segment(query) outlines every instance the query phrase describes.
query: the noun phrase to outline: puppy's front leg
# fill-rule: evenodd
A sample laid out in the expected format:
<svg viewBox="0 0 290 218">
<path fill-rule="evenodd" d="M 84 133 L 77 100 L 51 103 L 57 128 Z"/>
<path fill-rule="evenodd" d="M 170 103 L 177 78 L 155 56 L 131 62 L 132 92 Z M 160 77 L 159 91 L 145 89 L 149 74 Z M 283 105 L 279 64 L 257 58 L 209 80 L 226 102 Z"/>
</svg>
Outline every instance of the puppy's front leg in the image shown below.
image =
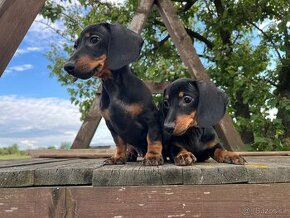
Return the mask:
<svg viewBox="0 0 290 218">
<path fill-rule="evenodd" d="M 241 156 L 238 154 L 234 152 L 226 151 L 220 143 L 216 143 L 211 149 L 210 147 L 210 156 L 215 160 L 220 163 L 226 163 L 239 165 L 243 165 L 248 162 Z"/>
<path fill-rule="evenodd" d="M 162 140 L 161 129 L 157 121 L 153 120 L 147 120 L 148 122 L 148 127 L 149 127 L 147 135 L 147 152 L 145 156 L 144 157 L 143 164 L 146 166 L 153 166 L 162 165 L 164 162 L 162 155 Z"/>
<path fill-rule="evenodd" d="M 115 136 L 114 134 L 113 138 L 116 144 L 116 152 L 113 156 L 106 160 L 104 162 L 105 165 L 114 165 L 114 164 L 118 165 L 125 164 L 127 160 L 126 152 L 127 150 L 127 145 L 124 141 L 120 136 Z"/>
<path fill-rule="evenodd" d="M 185 166 L 192 165 L 195 161 L 196 163 L 197 159 L 191 152 L 186 149 L 181 145 L 177 143 L 173 143 L 172 152 L 173 152 L 174 160 L 175 165 L 180 166 Z"/>
</svg>

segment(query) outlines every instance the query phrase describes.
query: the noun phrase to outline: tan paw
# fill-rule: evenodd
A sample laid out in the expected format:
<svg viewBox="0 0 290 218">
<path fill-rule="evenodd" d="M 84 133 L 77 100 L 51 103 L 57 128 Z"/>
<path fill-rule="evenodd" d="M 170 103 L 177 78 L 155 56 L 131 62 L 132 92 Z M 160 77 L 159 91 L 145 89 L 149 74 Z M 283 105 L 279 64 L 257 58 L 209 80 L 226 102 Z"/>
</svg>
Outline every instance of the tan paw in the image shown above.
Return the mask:
<svg viewBox="0 0 290 218">
<path fill-rule="evenodd" d="M 164 162 L 163 158 L 161 154 L 156 154 L 146 153 L 146 154 L 143 160 L 143 164 L 146 166 L 154 166 L 163 165 L 164 163 Z"/>
<path fill-rule="evenodd" d="M 175 165 L 180 166 L 186 166 L 190 165 L 198 160 L 196 158 L 191 152 L 185 151 L 181 151 L 174 159 Z"/>
<path fill-rule="evenodd" d="M 222 163 L 226 163 L 239 165 L 243 165 L 247 163 L 247 161 L 241 156 L 234 152 L 225 151 L 221 151 L 216 154 L 214 159 L 218 162 Z"/>
<path fill-rule="evenodd" d="M 121 156 L 117 157 L 113 156 L 107 159 L 102 163 L 105 165 L 121 165 L 126 163 L 127 158 L 125 156 Z"/>
</svg>

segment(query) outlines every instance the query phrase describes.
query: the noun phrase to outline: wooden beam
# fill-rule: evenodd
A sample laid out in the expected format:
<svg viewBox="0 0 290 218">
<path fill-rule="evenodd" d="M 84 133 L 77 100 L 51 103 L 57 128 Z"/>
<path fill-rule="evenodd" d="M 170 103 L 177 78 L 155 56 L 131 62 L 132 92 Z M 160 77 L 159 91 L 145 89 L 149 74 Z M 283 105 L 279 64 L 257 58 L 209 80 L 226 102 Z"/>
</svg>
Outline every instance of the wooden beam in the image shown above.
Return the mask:
<svg viewBox="0 0 290 218">
<path fill-rule="evenodd" d="M 192 73 L 193 78 L 209 81 L 210 79 L 201 62 L 193 46 L 192 40 L 188 35 L 183 25 L 178 17 L 175 9 L 171 1 L 165 0 L 156 0 L 155 2 L 162 19 L 175 46 L 176 47 L 181 59 L 188 68 Z M 239 134 L 236 130 L 231 119 L 227 113 L 225 116 L 216 127 L 219 136 L 224 143 L 227 150 L 236 150 L 244 146 L 244 145 Z"/>
<path fill-rule="evenodd" d="M 72 145 L 73 150 L 74 149 L 81 148 L 89 148 L 89 146 L 98 126 L 101 119 L 101 116 L 99 112 L 99 95 L 97 95 L 93 102 L 93 103 L 84 122 L 83 123 Z M 136 11 L 136 13 L 131 22 L 129 26 L 130 29 L 135 32 L 139 34 L 141 33 L 145 23 L 147 19 L 150 14 L 153 4 L 154 0 L 140 0 L 139 5 Z"/>
<path fill-rule="evenodd" d="M 100 122 L 102 117 L 101 117 L 99 109 L 100 99 L 100 94 L 96 94 L 96 96 L 90 108 L 88 113 L 81 126 L 81 127 L 76 136 L 71 147 L 73 149 L 80 149 L 89 148 L 89 146 L 98 126 Z M 101 87 L 100 87 L 98 91 L 100 91 Z"/>
<path fill-rule="evenodd" d="M 290 151 L 264 151 L 258 152 L 254 151 L 250 152 L 252 151 L 242 151 L 238 152 L 235 152 L 242 156 L 290 156 Z"/>
<path fill-rule="evenodd" d="M 45 149 L 42 149 L 38 150 L 32 150 L 28 152 L 29 155 L 34 158 L 105 158 L 110 157 L 115 153 L 115 149 L 79 149 L 65 150 L 59 149 L 55 150 Z M 235 152 L 242 156 L 290 156 L 290 151 L 276 151 L 258 152 L 252 151 L 254 152 L 246 151 L 242 151 L 238 152 Z"/>
<path fill-rule="evenodd" d="M 139 34 L 141 34 L 141 33 L 148 18 L 151 12 L 153 6 L 154 0 L 140 0 L 139 3 L 138 7 L 134 16 L 129 26 L 129 29 Z"/>
<path fill-rule="evenodd" d="M 2 217 L 146 217 L 213 217 L 234 218 L 255 217 L 290 217 L 290 206 L 289 202 L 290 194 L 290 183 L 280 183 L 278 184 L 239 184 L 217 185 L 198 185 L 170 186 L 136 187 L 132 186 L 126 187 L 89 187 L 85 186 L 63 187 L 65 186 L 55 187 L 19 188 L 4 188 L 0 189 L 1 202 L 0 206 Z"/>
<path fill-rule="evenodd" d="M 12 57 L 29 28 L 42 7 L 45 1 L 46 0 L 27 0 L 23 1 L 19 0 L 1 0 L 0 3 L 0 52 L 0 78 L 1 76 Z"/>
<path fill-rule="evenodd" d="M 110 157 L 115 153 L 115 149 L 77 149 L 67 150 L 59 149 L 55 150 L 47 149 L 49 150 L 45 149 L 40 150 L 32 150 L 28 152 L 29 155 L 34 158 L 106 158 Z"/>
</svg>

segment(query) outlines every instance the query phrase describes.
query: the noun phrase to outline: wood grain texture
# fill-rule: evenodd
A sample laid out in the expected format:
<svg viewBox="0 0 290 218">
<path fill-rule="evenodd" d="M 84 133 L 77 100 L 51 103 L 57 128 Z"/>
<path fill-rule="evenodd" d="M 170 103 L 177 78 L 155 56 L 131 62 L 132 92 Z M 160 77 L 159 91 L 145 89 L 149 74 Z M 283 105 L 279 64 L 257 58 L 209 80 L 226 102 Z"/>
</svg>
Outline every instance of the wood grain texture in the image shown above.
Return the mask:
<svg viewBox="0 0 290 218">
<path fill-rule="evenodd" d="M 122 218 L 132 217 L 136 218 L 183 217 L 220 217 L 224 218 L 241 217 L 290 217 L 290 206 L 288 201 L 290 197 L 290 184 L 281 183 L 265 185 L 257 184 L 204 185 L 200 186 L 190 185 L 186 186 L 138 187 L 131 186 L 125 187 L 73 187 L 28 188 L 22 189 L 13 188 L 9 189 L 0 189 L 0 217 L 84 217 L 88 218 L 93 217 L 100 217 L 105 218 L 109 217 Z"/>
<path fill-rule="evenodd" d="M 37 162 L 32 165 L 23 163 L 23 165 L 21 166 L 6 167 L 0 168 L 0 187 L 23 187 L 32 186 L 55 185 L 59 185 L 92 184 L 92 174 L 94 169 L 96 169 L 102 165 L 103 160 L 89 159 L 91 160 L 79 159 L 50 159 L 49 158 L 50 162 Z M 1 160 L 0 165 L 1 167 Z"/>
<path fill-rule="evenodd" d="M 29 155 L 30 155 L 35 158 L 106 158 L 110 157 L 115 153 L 115 149 L 79 149 L 63 150 L 57 149 L 59 150 L 48 150 L 44 149 L 46 150 L 33 150 L 29 151 Z"/>
<path fill-rule="evenodd" d="M 186 166 L 182 167 L 171 164 L 166 164 L 162 166 L 154 167 L 144 167 L 141 162 L 137 163 L 131 163 L 121 166 L 105 166 L 94 170 L 92 182 L 93 186 L 132 186 L 130 185 L 139 186 L 166 185 L 197 184 L 216 184 L 239 183 L 248 183 L 247 170 L 245 166 L 241 166 L 225 164 L 218 164 L 212 160 L 207 163 L 198 163 L 191 166 Z"/>
<path fill-rule="evenodd" d="M 201 185 L 224 184 L 253 183 L 290 183 L 290 156 L 246 156 L 247 165 L 238 165 L 218 163 L 211 159 L 206 162 L 200 163 L 196 163 L 191 166 L 180 167 L 173 164 L 167 163 L 161 166 L 152 167 L 143 165 L 141 159 L 134 163 L 130 162 L 123 165 L 103 166 L 104 159 L 55 159 L 25 160 L 8 163 L 7 161 L 0 161 L 0 187 L 16 187 L 39 186 L 64 185 L 89 185 L 106 187 L 111 186 L 152 186 L 157 185 L 161 186 L 168 185 Z"/>
<path fill-rule="evenodd" d="M 259 152 L 253 151 L 242 151 L 238 152 L 235 152 L 242 156 L 290 156 L 290 151 L 263 151 Z"/>
<path fill-rule="evenodd" d="M 27 0 L 23 1 L 15 0 L 2 0 L 0 6 L 0 52 L 0 76 L 1 76 L 12 57 L 29 28 L 42 7 L 45 1 L 46 0 Z"/>
<path fill-rule="evenodd" d="M 129 29 L 139 34 L 141 34 L 141 33 L 148 18 L 148 16 L 149 16 L 153 6 L 154 0 L 139 0 L 139 4 L 134 16 L 130 24 L 129 25 Z"/>
<path fill-rule="evenodd" d="M 44 162 L 48 161 L 48 162 L 52 161 L 44 158 L 92 158 L 90 159 L 97 158 L 106 158 L 110 157 L 114 154 L 116 149 L 81 149 L 63 150 L 59 149 L 57 150 L 53 150 L 41 149 L 39 150 L 32 150 L 27 153 L 34 159 L 29 159 L 27 162 L 24 158 L 24 160 L 15 160 L 14 162 L 8 161 L 6 161 L 8 165 L 13 166 L 21 165 L 22 163 L 29 164 L 33 164 L 39 162 Z M 290 151 L 279 151 L 253 152 L 242 151 L 240 152 L 235 152 L 238 154 L 242 156 L 290 156 Z M 3 167 L 7 167 L 2 163 L 5 161 L 1 161 L 0 168 Z M 28 162 L 31 161 L 31 163 Z"/>
<path fill-rule="evenodd" d="M 175 46 L 176 47 L 181 59 L 188 68 L 192 73 L 193 78 L 200 80 L 210 81 L 210 79 L 201 62 L 199 58 L 193 45 L 192 41 L 188 35 L 181 22 L 171 1 L 163 0 L 156 0 L 156 4 L 160 15 Z M 227 113 L 225 116 L 216 127 L 218 134 L 224 143 L 227 150 L 236 150 L 244 146 L 239 134 L 235 129 L 232 120 Z"/>
</svg>

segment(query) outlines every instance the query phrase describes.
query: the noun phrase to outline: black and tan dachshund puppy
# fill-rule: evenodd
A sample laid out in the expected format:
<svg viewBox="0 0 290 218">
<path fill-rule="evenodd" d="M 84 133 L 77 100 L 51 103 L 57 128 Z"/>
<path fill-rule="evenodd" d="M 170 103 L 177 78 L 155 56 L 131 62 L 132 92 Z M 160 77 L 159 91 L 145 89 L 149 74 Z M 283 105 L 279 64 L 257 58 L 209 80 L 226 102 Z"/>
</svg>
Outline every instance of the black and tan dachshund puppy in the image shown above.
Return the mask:
<svg viewBox="0 0 290 218">
<path fill-rule="evenodd" d="M 102 79 L 102 91 L 100 103 L 100 109 L 103 116 L 116 144 L 117 151 L 115 155 L 105 161 L 105 164 L 124 164 L 127 160 L 126 150 L 128 145 L 133 146 L 136 151 L 144 155 L 143 165 L 158 165 L 163 164 L 162 149 L 162 134 L 158 116 L 158 111 L 153 102 L 151 92 L 142 81 L 133 75 L 128 65 L 138 59 L 143 42 L 142 38 L 137 34 L 122 26 L 117 24 L 112 24 L 102 23 L 89 26 L 84 29 L 75 43 L 75 49 L 74 53 L 64 67 L 67 72 L 77 78 L 86 79 L 96 76 Z M 135 153 L 132 161 L 136 161 L 137 153 Z"/>
<path fill-rule="evenodd" d="M 164 132 L 164 141 L 163 143 L 167 145 L 167 154 L 175 164 L 181 166 L 190 165 L 197 161 L 204 161 L 211 157 L 218 162 L 237 164 L 245 164 L 245 159 L 234 152 L 227 152 L 220 143 L 213 127 L 212 126 L 218 123 L 221 119 L 224 116 L 228 99 L 226 95 L 218 89 L 211 83 L 183 78 L 184 79 L 179 79 L 170 84 L 164 91 L 163 102 L 161 109 L 163 114 Z"/>
</svg>

